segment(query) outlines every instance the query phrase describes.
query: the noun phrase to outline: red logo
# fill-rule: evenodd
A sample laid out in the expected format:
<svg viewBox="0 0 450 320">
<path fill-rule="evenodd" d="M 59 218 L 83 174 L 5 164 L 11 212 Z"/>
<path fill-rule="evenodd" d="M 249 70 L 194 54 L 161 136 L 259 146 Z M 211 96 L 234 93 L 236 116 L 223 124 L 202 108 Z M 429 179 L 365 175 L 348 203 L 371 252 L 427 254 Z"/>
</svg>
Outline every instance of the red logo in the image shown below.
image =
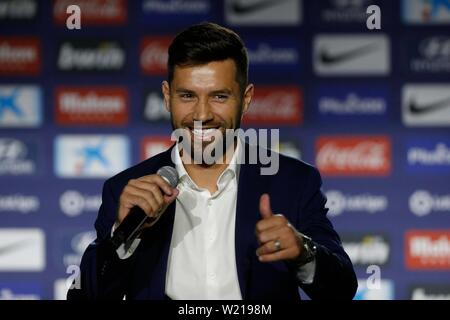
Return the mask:
<svg viewBox="0 0 450 320">
<path fill-rule="evenodd" d="M 389 138 L 385 136 L 351 136 L 347 137 L 323 136 L 316 141 L 316 164 L 318 168 L 323 175 L 334 176 L 386 176 L 390 174 L 391 166 L 391 146 Z"/>
<path fill-rule="evenodd" d="M 0 37 L 0 75 L 36 75 L 40 73 L 41 69 L 41 47 L 39 38 L 29 37 Z"/>
<path fill-rule="evenodd" d="M 243 119 L 243 124 L 248 125 L 298 125 L 302 123 L 303 119 L 303 96 L 302 91 L 299 87 L 293 86 L 258 86 L 256 89 L 249 108 Z"/>
<path fill-rule="evenodd" d="M 56 120 L 58 124 L 67 125 L 123 125 L 127 123 L 128 119 L 128 93 L 125 87 L 58 87 L 55 91 Z"/>
<path fill-rule="evenodd" d="M 68 6 L 73 5 L 79 5 L 81 12 L 81 21 L 82 25 L 121 25 L 126 23 L 127 17 L 127 6 L 125 0 L 54 0 L 53 3 L 54 4 L 53 11 L 55 23 L 59 25 L 65 25 L 67 18 L 71 15 L 66 12 Z"/>
<path fill-rule="evenodd" d="M 143 138 L 141 145 L 141 160 L 145 160 L 169 149 L 176 141 L 171 141 L 170 136 L 152 136 Z"/>
<path fill-rule="evenodd" d="M 165 75 L 167 71 L 168 48 L 172 40 L 172 37 L 146 37 L 142 39 L 140 48 L 141 52 L 140 59 L 141 69 L 144 74 L 153 75 Z"/>
<path fill-rule="evenodd" d="M 419 270 L 450 270 L 450 230 L 411 230 L 406 233 L 405 238 L 405 261 L 408 269 Z"/>
</svg>

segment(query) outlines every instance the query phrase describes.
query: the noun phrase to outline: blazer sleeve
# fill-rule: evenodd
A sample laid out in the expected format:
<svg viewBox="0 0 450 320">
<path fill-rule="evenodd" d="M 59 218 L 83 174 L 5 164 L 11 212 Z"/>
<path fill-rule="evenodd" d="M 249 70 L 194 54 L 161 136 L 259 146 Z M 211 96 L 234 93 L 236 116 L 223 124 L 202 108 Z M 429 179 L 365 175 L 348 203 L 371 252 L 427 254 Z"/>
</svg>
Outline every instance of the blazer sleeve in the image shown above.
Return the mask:
<svg viewBox="0 0 450 320">
<path fill-rule="evenodd" d="M 82 257 L 80 268 L 80 278 L 75 281 L 67 295 L 68 300 L 122 299 L 126 291 L 127 276 L 132 265 L 133 261 L 133 257 L 123 260 L 118 257 L 115 251 L 111 246 L 108 240 L 115 220 L 118 206 L 118 199 L 113 193 L 111 186 L 111 181 L 107 180 L 104 184 L 102 194 L 102 203 L 100 207 L 95 225 L 97 233 L 97 239 L 89 245 Z"/>
<path fill-rule="evenodd" d="M 316 263 L 316 268 L 314 278 L 312 284 L 307 284 L 299 283 L 299 285 L 311 299 L 352 299 L 356 293 L 357 285 L 357 279 L 351 261 L 343 248 L 339 237 L 332 224 L 326 216 L 328 210 L 325 206 L 326 202 L 326 198 L 321 189 L 322 182 L 318 169 L 312 168 L 309 175 L 308 184 L 300 201 L 299 208 L 300 217 L 297 228 L 301 232 L 311 237 L 317 246 Z"/>
</svg>

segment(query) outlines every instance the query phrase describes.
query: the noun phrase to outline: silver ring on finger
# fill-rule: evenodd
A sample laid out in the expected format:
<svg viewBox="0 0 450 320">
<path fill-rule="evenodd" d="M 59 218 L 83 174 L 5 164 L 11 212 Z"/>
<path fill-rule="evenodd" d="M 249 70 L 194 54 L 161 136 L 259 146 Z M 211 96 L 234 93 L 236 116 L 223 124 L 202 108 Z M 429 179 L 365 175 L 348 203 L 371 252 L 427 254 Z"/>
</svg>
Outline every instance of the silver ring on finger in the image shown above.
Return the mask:
<svg viewBox="0 0 450 320">
<path fill-rule="evenodd" d="M 281 248 L 281 243 L 280 239 L 276 239 L 274 242 L 275 247 L 275 251 L 279 251 Z"/>
</svg>

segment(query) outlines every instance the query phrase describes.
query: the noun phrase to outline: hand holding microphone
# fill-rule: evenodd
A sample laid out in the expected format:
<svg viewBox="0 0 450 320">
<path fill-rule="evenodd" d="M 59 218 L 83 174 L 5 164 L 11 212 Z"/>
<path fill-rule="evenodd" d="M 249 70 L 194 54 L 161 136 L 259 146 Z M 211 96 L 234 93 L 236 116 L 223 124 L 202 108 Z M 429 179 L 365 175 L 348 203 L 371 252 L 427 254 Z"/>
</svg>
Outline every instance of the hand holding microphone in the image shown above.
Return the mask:
<svg viewBox="0 0 450 320">
<path fill-rule="evenodd" d="M 116 249 L 122 244 L 134 239 L 143 227 L 152 225 L 146 222 L 151 222 L 157 219 L 163 212 L 176 198 L 179 192 L 176 188 L 178 181 L 178 175 L 175 169 L 169 166 L 166 166 L 159 169 L 157 173 L 130 180 L 123 190 L 119 200 L 119 208 L 116 221 L 119 225 L 113 234 L 111 241 Z"/>
</svg>

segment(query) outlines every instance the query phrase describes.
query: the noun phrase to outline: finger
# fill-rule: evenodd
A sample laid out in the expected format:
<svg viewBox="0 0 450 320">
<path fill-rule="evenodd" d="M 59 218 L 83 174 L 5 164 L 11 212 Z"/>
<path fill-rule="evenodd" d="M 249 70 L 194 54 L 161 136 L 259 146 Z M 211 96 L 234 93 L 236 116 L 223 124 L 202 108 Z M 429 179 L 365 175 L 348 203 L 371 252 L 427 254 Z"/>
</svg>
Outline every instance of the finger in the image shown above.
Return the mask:
<svg viewBox="0 0 450 320">
<path fill-rule="evenodd" d="M 260 197 L 260 201 L 259 206 L 260 213 L 263 219 L 265 219 L 270 218 L 273 214 L 270 205 L 270 199 L 268 194 L 266 193 Z"/>
<path fill-rule="evenodd" d="M 256 232 L 257 234 L 273 228 L 281 227 L 288 224 L 288 222 L 286 218 L 282 215 L 280 214 L 276 214 L 278 215 L 274 215 L 269 219 L 263 219 L 257 222 L 256 227 Z"/>
<path fill-rule="evenodd" d="M 264 244 L 259 247 L 256 251 L 256 255 L 259 256 L 268 254 L 273 253 L 277 251 L 282 250 L 282 248 L 278 248 L 276 245 L 276 239 L 275 241 L 271 241 Z M 281 239 L 280 242 L 281 244 Z"/>
<path fill-rule="evenodd" d="M 156 174 L 152 174 L 154 175 L 149 175 L 141 177 L 138 179 L 140 180 L 156 184 L 157 186 L 163 190 L 165 194 L 169 195 L 173 195 L 172 194 L 175 188 L 172 188 L 169 183 L 160 176 Z"/>
<path fill-rule="evenodd" d="M 258 258 L 260 262 L 272 262 L 286 260 L 292 259 L 296 257 L 295 252 L 297 251 L 293 248 L 287 248 L 272 253 L 260 255 Z"/>
<path fill-rule="evenodd" d="M 165 204 L 164 197 L 165 194 L 161 190 L 156 184 L 147 182 L 148 181 L 136 180 L 130 180 L 129 183 L 131 185 L 142 190 L 144 190 L 152 193 L 158 203 L 159 206 L 163 206 Z"/>
<path fill-rule="evenodd" d="M 272 228 L 256 234 L 257 240 L 261 243 L 263 244 L 269 242 L 269 241 L 273 241 L 282 237 L 288 237 L 292 236 L 292 230 L 285 225 L 283 225 L 285 226 Z"/>
</svg>

